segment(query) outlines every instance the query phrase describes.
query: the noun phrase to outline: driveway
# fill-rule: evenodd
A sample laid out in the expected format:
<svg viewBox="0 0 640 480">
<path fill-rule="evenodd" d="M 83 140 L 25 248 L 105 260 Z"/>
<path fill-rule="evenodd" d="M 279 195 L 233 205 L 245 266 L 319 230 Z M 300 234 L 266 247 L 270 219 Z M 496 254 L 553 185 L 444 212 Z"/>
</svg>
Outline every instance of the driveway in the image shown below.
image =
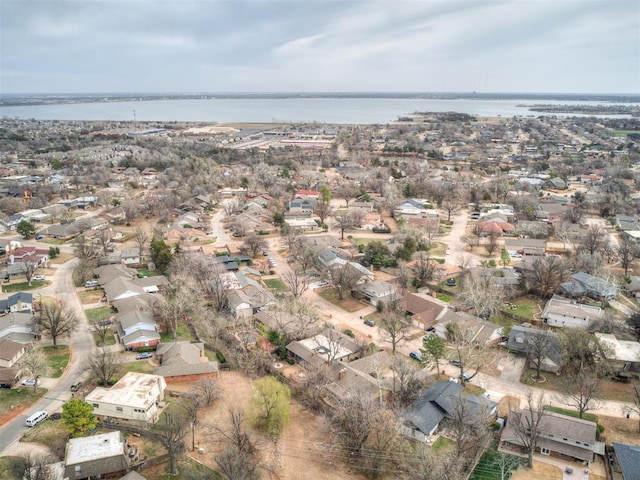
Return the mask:
<svg viewBox="0 0 640 480">
<path fill-rule="evenodd" d="M 501 379 L 509 382 L 518 383 L 520 382 L 520 378 L 523 369 L 525 365 L 525 359 L 513 356 L 509 356 L 504 358 L 500 363 L 498 367 L 501 371 L 500 377 Z"/>
</svg>

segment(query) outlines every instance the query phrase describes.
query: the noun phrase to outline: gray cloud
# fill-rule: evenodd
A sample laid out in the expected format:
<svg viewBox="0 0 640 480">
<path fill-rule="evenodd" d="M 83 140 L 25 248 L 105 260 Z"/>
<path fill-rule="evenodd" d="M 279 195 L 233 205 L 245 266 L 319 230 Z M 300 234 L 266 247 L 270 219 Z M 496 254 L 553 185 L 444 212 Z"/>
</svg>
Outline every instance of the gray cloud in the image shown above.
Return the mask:
<svg viewBox="0 0 640 480">
<path fill-rule="evenodd" d="M 4 92 L 36 92 L 339 91 L 416 91 L 591 92 L 638 93 L 640 84 L 640 3 L 635 0 L 505 0 L 501 1 L 399 0 L 76 0 L 3 0 L 0 4 L 0 90 Z"/>
</svg>

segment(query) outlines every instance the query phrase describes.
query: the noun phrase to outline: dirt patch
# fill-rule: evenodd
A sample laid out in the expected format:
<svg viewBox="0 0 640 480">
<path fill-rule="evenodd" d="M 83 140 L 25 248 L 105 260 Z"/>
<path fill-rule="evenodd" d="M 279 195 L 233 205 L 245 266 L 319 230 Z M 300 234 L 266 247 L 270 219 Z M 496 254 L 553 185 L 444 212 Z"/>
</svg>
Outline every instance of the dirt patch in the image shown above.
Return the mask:
<svg viewBox="0 0 640 480">
<path fill-rule="evenodd" d="M 562 480 L 563 476 L 563 472 L 559 467 L 539 462 L 534 460 L 533 468 L 529 469 L 524 466 L 519 467 L 519 469 L 514 472 L 513 471 L 512 480 L 538 480 L 542 479 L 547 480 Z"/>
<path fill-rule="evenodd" d="M 295 401 L 291 401 L 290 421 L 277 444 L 261 434 L 254 433 L 254 437 L 258 442 L 266 461 L 275 464 L 280 480 L 290 480 L 302 478 L 313 478 L 317 480 L 343 480 L 359 478 L 340 466 L 336 466 L 326 455 L 328 438 L 323 426 L 322 418 L 303 409 Z M 251 379 L 240 372 L 222 372 L 219 382 L 223 398 L 210 407 L 203 409 L 200 418 L 200 425 L 195 434 L 196 452 L 188 452 L 191 457 L 215 470 L 215 454 L 221 447 L 218 436 L 212 433 L 212 429 L 204 427 L 209 424 L 226 430 L 229 426 L 229 409 L 245 409 L 251 395 Z M 172 383 L 169 389 L 183 392 L 189 390 L 191 383 Z M 189 435 L 187 439 L 187 447 L 191 448 Z M 198 453 L 198 448 L 203 448 L 205 453 Z"/>
<path fill-rule="evenodd" d="M 520 398 L 512 396 L 503 396 L 498 402 L 497 408 L 499 416 L 503 417 L 509 415 L 510 410 L 515 408 L 519 408 L 520 404 Z"/>
<path fill-rule="evenodd" d="M 631 444 L 636 444 L 638 441 L 638 421 L 637 417 L 628 419 L 598 415 L 597 411 L 594 412 L 598 417 L 598 423 L 604 426 L 604 430 L 602 436 L 604 441 L 609 445 L 612 441 Z"/>
<path fill-rule="evenodd" d="M 78 295 L 83 305 L 84 304 L 92 304 L 100 302 L 105 293 L 101 290 L 87 290 L 85 291 L 78 291 Z"/>
</svg>

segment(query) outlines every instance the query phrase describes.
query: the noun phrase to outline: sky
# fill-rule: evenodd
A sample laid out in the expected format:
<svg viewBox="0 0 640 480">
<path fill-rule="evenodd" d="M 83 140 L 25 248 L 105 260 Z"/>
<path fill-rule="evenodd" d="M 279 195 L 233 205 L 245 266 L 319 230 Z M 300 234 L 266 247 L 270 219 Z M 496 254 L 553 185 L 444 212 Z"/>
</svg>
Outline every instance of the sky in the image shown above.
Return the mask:
<svg viewBox="0 0 640 480">
<path fill-rule="evenodd" d="M 555 93 L 640 93 L 640 0 L 162 0 L 0 0 L 0 93 L 95 93 L 290 92 L 474 92 Z"/>
</svg>

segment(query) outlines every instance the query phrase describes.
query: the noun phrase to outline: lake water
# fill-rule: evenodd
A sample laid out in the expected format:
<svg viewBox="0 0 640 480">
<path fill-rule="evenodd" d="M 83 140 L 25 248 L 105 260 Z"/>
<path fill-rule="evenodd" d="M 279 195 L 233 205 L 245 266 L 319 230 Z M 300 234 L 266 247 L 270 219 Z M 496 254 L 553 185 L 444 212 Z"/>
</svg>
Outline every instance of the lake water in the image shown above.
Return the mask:
<svg viewBox="0 0 640 480">
<path fill-rule="evenodd" d="M 131 121 L 135 119 L 139 121 L 164 121 L 276 123 L 283 122 L 317 122 L 333 124 L 383 124 L 396 120 L 401 116 L 417 111 L 428 112 L 455 112 L 484 117 L 540 116 L 545 114 L 531 111 L 517 105 L 550 104 L 566 104 L 597 105 L 605 102 L 537 100 L 453 99 L 369 98 L 210 98 L 206 99 L 187 99 L 60 104 L 0 107 L 0 117 L 46 120 Z M 625 118 L 629 115 L 606 115 L 612 118 Z"/>
</svg>

